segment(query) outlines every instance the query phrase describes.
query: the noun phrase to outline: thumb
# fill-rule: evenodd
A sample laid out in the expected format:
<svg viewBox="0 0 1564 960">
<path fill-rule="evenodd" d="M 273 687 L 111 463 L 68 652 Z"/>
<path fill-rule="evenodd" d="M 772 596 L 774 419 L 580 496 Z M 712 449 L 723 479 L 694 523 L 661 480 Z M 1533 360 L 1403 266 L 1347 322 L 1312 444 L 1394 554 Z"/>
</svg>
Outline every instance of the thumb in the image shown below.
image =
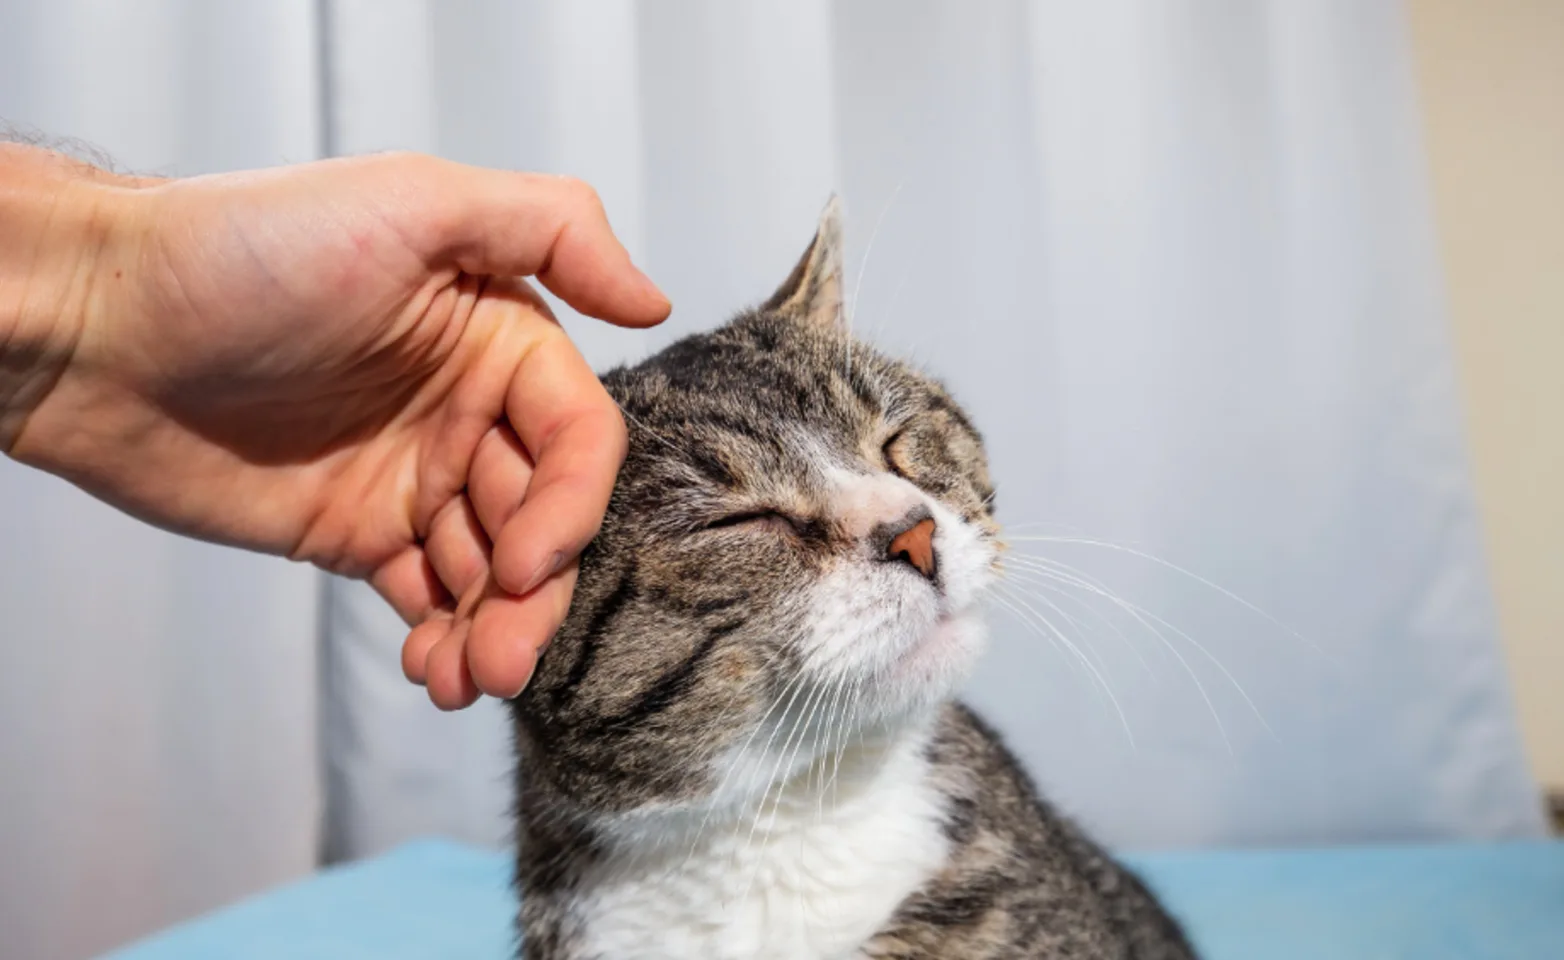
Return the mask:
<svg viewBox="0 0 1564 960">
<path fill-rule="evenodd" d="M 416 172 L 421 211 L 411 209 L 427 239 L 422 251 L 430 261 L 450 263 L 473 275 L 536 276 L 541 283 L 577 311 L 622 326 L 641 327 L 659 324 L 671 311 L 670 301 L 634 264 L 610 227 L 601 201 L 591 186 L 572 178 L 478 168 L 429 157 L 397 157 L 397 161 L 433 166 Z"/>
</svg>

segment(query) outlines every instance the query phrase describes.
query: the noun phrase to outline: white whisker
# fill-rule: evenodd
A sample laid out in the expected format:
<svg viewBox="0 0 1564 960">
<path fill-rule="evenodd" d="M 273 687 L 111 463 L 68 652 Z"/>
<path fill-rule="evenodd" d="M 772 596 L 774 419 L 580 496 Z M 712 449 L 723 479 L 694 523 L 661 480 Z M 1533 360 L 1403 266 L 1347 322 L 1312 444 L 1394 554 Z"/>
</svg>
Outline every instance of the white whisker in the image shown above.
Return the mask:
<svg viewBox="0 0 1564 960">
<path fill-rule="evenodd" d="M 777 794 L 766 829 L 768 836 L 774 827 L 777 815 L 786 792 L 788 779 L 791 775 L 791 765 L 796 760 L 798 751 L 807 735 L 807 724 L 812 720 L 815 710 L 829 688 L 827 684 L 819 684 L 806 700 L 779 752 L 777 763 L 773 768 L 742 850 L 738 856 L 739 863 L 747 856 L 764 813 L 767 799 L 771 791 L 771 784 L 777 784 Z M 741 903 L 746 899 L 763 864 L 759 859 L 739 899 Z M 795 735 L 798 741 L 789 754 L 789 747 L 794 744 Z"/>
<path fill-rule="evenodd" d="M 1112 618 L 1106 615 L 1100 610 L 1080 597 L 1060 587 L 1056 581 L 1040 576 L 1038 571 L 1024 566 L 1006 568 L 1005 576 L 1023 579 L 1030 577 L 1034 579 L 1024 581 L 1029 585 L 1049 590 L 1059 598 L 1071 600 L 1096 619 L 1108 627 L 1149 675 L 1156 680 L 1156 673 L 1139 648 L 1119 627 Z M 1084 633 L 1084 625 L 1072 620 L 1073 624 Z"/>
<path fill-rule="evenodd" d="M 859 271 L 844 319 L 846 331 L 846 376 L 851 380 L 851 365 L 852 325 L 863 283 L 878 234 L 886 217 L 906 183 L 905 177 L 896 186 L 879 215 L 866 245 L 864 258 L 859 267 Z"/>
<path fill-rule="evenodd" d="M 1188 569 L 1150 553 L 1128 546 L 1086 537 L 1058 537 L 1038 535 L 1024 536 L 1006 536 L 1007 540 L 1015 542 L 1034 542 L 1091 546 L 1121 552 L 1153 563 L 1180 574 L 1220 594 L 1261 617 L 1292 637 L 1304 643 L 1323 656 L 1323 652 L 1312 641 L 1261 608 L 1226 588 Z"/>
<path fill-rule="evenodd" d="M 1123 726 L 1131 747 L 1135 748 L 1135 739 L 1127 718 L 1109 683 L 1094 663 L 1049 620 L 1034 608 L 1019 594 L 1008 592 L 1009 597 L 1030 612 L 1070 650 L 1091 673 L 1095 677 L 1112 704 Z"/>
<path fill-rule="evenodd" d="M 846 685 L 838 683 L 830 702 L 825 723 L 825 748 L 819 752 L 818 780 L 815 779 L 815 764 L 810 764 L 811 783 L 818 783 L 817 804 L 817 824 L 824 824 L 824 799 L 826 775 L 826 758 L 829 752 L 831 740 L 836 730 L 837 713 L 846 690 Z"/>
<path fill-rule="evenodd" d="M 616 399 L 616 404 L 624 417 L 633 425 L 638 427 L 652 438 L 657 440 L 682 457 L 684 453 L 681 449 L 649 427 L 631 414 Z"/>
<path fill-rule="evenodd" d="M 849 736 L 856 732 L 862 748 L 862 730 L 859 724 L 859 709 L 863 688 L 867 682 L 865 677 L 861 675 L 852 683 L 847 701 L 848 713 L 847 722 L 842 726 L 840 739 L 834 755 L 832 775 L 824 788 L 832 791 L 833 808 L 838 804 L 837 784 L 843 755 L 847 748 Z"/>
<path fill-rule="evenodd" d="M 871 342 L 878 342 L 888 320 L 893 316 L 894 308 L 914 269 L 917 265 L 919 256 L 926 248 L 930 234 L 924 233 L 913 255 L 905 268 L 889 302 L 882 312 L 871 336 Z"/>
<path fill-rule="evenodd" d="M 1062 582 L 1096 593 L 1114 604 L 1138 622 L 1157 638 L 1179 662 L 1191 679 L 1211 713 L 1229 753 L 1233 753 L 1233 747 L 1220 715 L 1199 676 L 1179 650 L 1144 615 L 1140 608 L 1104 588 L 1097 587 L 1081 578 L 1040 567 L 1039 571 L 1047 574 Z M 1021 561 L 1041 559 L 1012 556 L 1006 559 L 1021 565 Z M 1219 665 L 1231 680 L 1231 675 Z"/>
<path fill-rule="evenodd" d="M 801 667 L 786 683 L 757 722 L 735 757 L 735 762 L 728 767 L 713 794 L 713 803 L 709 805 L 692 839 L 690 851 L 685 860 L 686 866 L 691 859 L 722 796 L 723 790 L 740 764 L 749 760 L 749 749 L 755 738 L 784 699 L 788 699 L 788 707 L 783 709 L 785 714 L 802 689 L 806 671 Z"/>
<path fill-rule="evenodd" d="M 1276 739 L 1276 734 L 1243 686 L 1222 662 L 1206 647 L 1185 631 L 1152 611 L 1121 598 L 1110 598 L 1114 602 L 1122 604 L 1121 608 L 1146 617 L 1176 634 L 1213 664 L 1223 675 L 1243 699 L 1260 723 L 1272 737 Z M 1101 588 L 1074 575 L 1068 565 L 1059 564 L 1065 572 L 1048 570 L 1043 568 L 1033 568 L 1033 573 L 1038 573 L 1060 582 L 1069 582 L 1078 587 L 1102 594 Z M 1020 558 L 1036 560 L 1044 558 Z"/>
</svg>

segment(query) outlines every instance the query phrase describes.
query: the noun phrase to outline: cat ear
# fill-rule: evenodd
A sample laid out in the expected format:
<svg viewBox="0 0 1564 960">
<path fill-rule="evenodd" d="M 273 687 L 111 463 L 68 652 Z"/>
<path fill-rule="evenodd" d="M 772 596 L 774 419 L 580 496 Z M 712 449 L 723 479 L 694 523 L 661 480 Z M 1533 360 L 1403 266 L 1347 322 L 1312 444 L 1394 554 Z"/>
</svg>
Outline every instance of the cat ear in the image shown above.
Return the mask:
<svg viewBox="0 0 1564 960">
<path fill-rule="evenodd" d="M 764 310 L 784 314 L 819 328 L 843 328 L 846 324 L 843 297 L 843 250 L 840 201 L 834 193 L 821 214 L 815 237 L 784 283 L 763 306 Z"/>
</svg>

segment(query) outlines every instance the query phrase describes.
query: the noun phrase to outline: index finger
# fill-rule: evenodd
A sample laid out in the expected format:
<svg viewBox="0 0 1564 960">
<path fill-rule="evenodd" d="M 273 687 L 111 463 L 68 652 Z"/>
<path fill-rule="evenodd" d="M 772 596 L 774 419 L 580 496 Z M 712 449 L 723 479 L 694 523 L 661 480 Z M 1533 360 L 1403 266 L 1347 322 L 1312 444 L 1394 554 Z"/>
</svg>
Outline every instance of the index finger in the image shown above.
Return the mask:
<svg viewBox="0 0 1564 960">
<path fill-rule="evenodd" d="M 624 326 L 643 327 L 662 322 L 672 310 L 667 297 L 637 268 L 611 228 L 601 201 L 590 185 L 572 178 L 478 168 L 430 158 L 423 159 L 438 166 L 437 175 L 418 181 L 428 191 L 422 198 L 438 215 L 424 220 L 432 244 L 424 252 L 432 259 L 447 259 L 469 274 L 497 276 L 534 276 L 578 312 Z"/>
<path fill-rule="evenodd" d="M 625 426 L 617 406 L 566 335 L 558 328 L 532 349 L 519 366 L 506 397 L 506 414 L 515 432 L 536 462 L 523 502 L 495 539 L 491 568 L 498 584 L 512 594 L 525 594 L 576 557 L 599 530 L 628 443 Z"/>
</svg>

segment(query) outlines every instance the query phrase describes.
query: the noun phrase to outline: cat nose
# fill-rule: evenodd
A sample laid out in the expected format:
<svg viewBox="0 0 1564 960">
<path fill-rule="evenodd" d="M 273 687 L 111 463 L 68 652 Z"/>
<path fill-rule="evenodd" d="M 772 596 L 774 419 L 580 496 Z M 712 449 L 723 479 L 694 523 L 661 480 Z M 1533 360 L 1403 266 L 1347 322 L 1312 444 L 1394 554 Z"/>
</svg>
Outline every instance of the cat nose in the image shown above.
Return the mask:
<svg viewBox="0 0 1564 960">
<path fill-rule="evenodd" d="M 937 571 L 937 561 L 933 541 L 936 525 L 933 519 L 925 516 L 894 535 L 889 542 L 886 559 L 892 561 L 905 561 L 919 571 L 925 577 L 933 581 Z"/>
</svg>

